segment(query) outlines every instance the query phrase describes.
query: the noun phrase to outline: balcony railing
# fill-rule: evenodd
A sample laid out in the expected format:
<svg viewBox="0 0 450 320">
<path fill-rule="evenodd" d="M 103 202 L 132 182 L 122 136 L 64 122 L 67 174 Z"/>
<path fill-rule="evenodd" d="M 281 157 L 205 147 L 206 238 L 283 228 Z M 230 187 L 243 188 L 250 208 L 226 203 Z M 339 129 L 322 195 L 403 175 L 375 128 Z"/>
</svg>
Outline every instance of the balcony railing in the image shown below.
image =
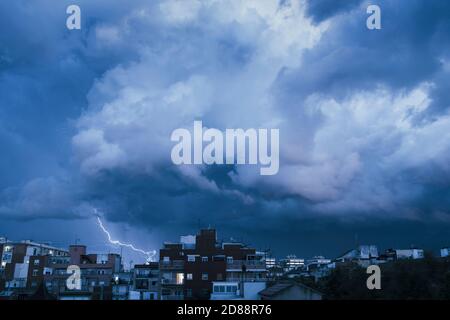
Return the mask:
<svg viewBox="0 0 450 320">
<path fill-rule="evenodd" d="M 246 268 L 246 271 L 265 271 L 266 269 L 266 265 L 264 261 L 255 261 L 249 260 L 251 261 L 243 260 L 235 260 L 232 262 L 227 262 L 227 270 L 229 270 L 242 271 L 244 264 Z"/>
<path fill-rule="evenodd" d="M 227 276 L 227 281 L 232 282 L 238 282 L 242 281 L 249 282 L 263 282 L 267 281 L 267 277 L 254 277 L 250 276 L 247 274 L 240 276 Z"/>
<path fill-rule="evenodd" d="M 178 281 L 175 279 L 168 279 L 162 278 L 161 280 L 161 284 L 166 285 L 183 285 L 184 281 Z"/>
<path fill-rule="evenodd" d="M 184 300 L 184 296 L 182 295 L 162 295 L 161 298 L 161 300 Z"/>
<path fill-rule="evenodd" d="M 175 261 L 166 262 L 162 261 L 160 261 L 160 269 L 163 270 L 180 270 L 184 269 L 184 261 L 179 260 L 175 260 Z"/>
</svg>

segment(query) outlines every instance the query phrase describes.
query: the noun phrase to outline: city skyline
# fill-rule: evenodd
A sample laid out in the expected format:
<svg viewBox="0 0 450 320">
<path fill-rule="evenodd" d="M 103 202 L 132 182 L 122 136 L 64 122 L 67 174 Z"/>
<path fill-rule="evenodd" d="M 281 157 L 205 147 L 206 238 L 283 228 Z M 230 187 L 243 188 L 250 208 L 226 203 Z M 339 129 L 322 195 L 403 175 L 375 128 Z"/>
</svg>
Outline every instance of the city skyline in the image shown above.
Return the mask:
<svg viewBox="0 0 450 320">
<path fill-rule="evenodd" d="M 118 245 L 119 240 L 106 229 L 102 232 L 108 232 L 108 236 L 105 236 L 105 243 L 86 243 L 81 239 L 77 237 L 74 241 L 62 242 L 34 240 L 30 238 L 14 239 L 0 235 L 0 239 L 11 242 L 23 242 L 30 241 L 38 243 L 44 243 L 56 247 L 60 249 L 67 248 L 72 245 L 83 245 L 98 253 L 114 253 L 119 254 L 123 257 L 124 267 L 130 269 L 132 264 L 139 264 L 151 261 L 157 261 L 160 247 L 167 243 L 180 243 L 182 237 L 191 236 L 195 236 L 196 232 L 202 228 L 198 227 L 194 232 L 179 235 L 171 238 L 167 238 L 151 249 L 157 252 L 149 256 L 148 252 L 144 252 L 144 248 L 135 248 L 135 244 L 126 244 Z M 381 245 L 377 242 L 361 242 L 359 238 L 355 234 L 354 242 L 340 251 L 330 254 L 323 254 L 323 252 L 330 252 L 325 248 L 321 248 L 314 252 L 307 254 L 295 250 L 287 249 L 279 253 L 271 249 L 270 244 L 265 246 L 259 246 L 247 241 L 242 237 L 235 235 L 227 238 L 222 236 L 219 229 L 217 241 L 220 243 L 234 242 L 255 247 L 258 251 L 266 253 L 268 257 L 272 257 L 278 259 L 283 259 L 289 256 L 295 256 L 300 259 L 309 259 L 317 257 L 322 257 L 331 259 L 335 259 L 351 249 L 363 245 L 373 245 L 377 246 L 379 250 L 386 250 L 403 248 L 404 249 L 419 248 L 434 255 L 439 255 L 442 248 L 449 248 L 448 244 L 443 242 L 440 246 L 434 247 L 423 247 L 416 244 L 412 240 L 409 244 L 403 245 L 389 244 Z M 112 242 L 108 241 L 109 236 Z M 132 245 L 134 249 L 129 248 Z"/>
<path fill-rule="evenodd" d="M 357 245 L 334 258 L 319 257 L 303 258 L 292 255 L 281 258 L 273 258 L 269 253 L 235 240 L 221 241 L 215 229 L 199 229 L 194 235 L 181 236 L 176 242 L 165 242 L 158 248 L 159 256 L 153 255 L 144 263 L 124 261 L 122 253 L 100 252 L 80 243 L 63 248 L 28 240 L 16 241 L 0 238 L 0 300 L 275 300 L 279 299 L 302 300 L 340 299 L 350 297 L 378 299 L 384 297 L 432 297 L 439 299 L 447 297 L 449 293 L 445 278 L 449 263 L 450 247 L 442 248 L 438 255 L 430 255 L 420 248 L 394 248 L 383 250 L 375 245 Z M 404 289 L 404 282 L 407 277 L 419 287 L 427 286 L 427 290 Z M 381 269 L 385 276 L 383 282 L 389 289 L 378 293 L 372 290 L 381 290 Z M 344 290 L 348 281 L 352 282 L 353 290 Z M 431 273 L 429 279 L 424 280 L 423 275 Z M 366 279 L 365 274 L 378 273 Z M 109 231 L 105 231 L 112 243 Z"/>
</svg>

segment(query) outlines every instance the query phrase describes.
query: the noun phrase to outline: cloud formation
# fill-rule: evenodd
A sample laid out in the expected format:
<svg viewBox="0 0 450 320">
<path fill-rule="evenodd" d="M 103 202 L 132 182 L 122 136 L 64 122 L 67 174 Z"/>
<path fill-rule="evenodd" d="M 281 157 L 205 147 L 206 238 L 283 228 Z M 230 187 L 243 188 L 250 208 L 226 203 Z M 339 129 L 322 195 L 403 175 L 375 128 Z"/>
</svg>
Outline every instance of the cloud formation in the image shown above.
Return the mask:
<svg viewBox="0 0 450 320">
<path fill-rule="evenodd" d="M 0 159 L 1 188 L 0 216 L 9 218 L 86 218 L 94 205 L 101 209 L 107 219 L 153 230 L 185 230 L 197 225 L 198 221 L 231 231 L 255 229 L 256 239 L 272 224 L 275 230 L 309 221 L 311 229 L 332 219 L 346 222 L 355 220 L 448 222 L 450 131 L 449 97 L 450 63 L 449 49 L 450 5 L 443 1 L 378 2 L 382 10 L 382 30 L 370 31 L 365 28 L 367 1 L 290 0 L 238 1 L 135 1 L 131 4 L 120 3 L 79 1 L 83 17 L 82 31 L 75 33 L 64 29 L 64 2 L 56 4 L 42 0 L 33 5 L 35 14 L 30 14 L 24 1 L 18 1 L 9 9 L 28 22 L 21 25 L 6 17 L 0 20 L 0 28 L 13 28 L 21 37 L 21 42 L 7 33 L 0 34 L 0 89 L 0 141 L 7 157 Z M 261 177 L 256 166 L 174 166 L 170 159 L 170 133 L 177 128 L 190 128 L 195 120 L 202 120 L 205 126 L 217 128 L 280 128 L 280 170 L 278 175 Z M 42 31 L 38 38 L 31 31 L 38 23 Z M 34 158 L 33 165 L 24 160 Z"/>
</svg>

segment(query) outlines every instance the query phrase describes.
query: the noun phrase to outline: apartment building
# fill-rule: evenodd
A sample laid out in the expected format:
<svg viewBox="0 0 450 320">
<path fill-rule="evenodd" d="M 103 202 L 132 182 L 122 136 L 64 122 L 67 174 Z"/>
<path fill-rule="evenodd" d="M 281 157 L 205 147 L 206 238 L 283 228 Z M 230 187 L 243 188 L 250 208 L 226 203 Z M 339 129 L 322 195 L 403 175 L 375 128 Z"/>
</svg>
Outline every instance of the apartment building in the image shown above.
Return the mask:
<svg viewBox="0 0 450 320">
<path fill-rule="evenodd" d="M 64 259 L 57 259 L 49 258 L 45 267 L 44 280 L 47 290 L 62 300 L 85 300 L 89 299 L 98 300 L 112 300 L 112 288 L 114 284 L 115 275 L 122 271 L 121 255 L 117 254 L 88 254 L 85 245 L 71 245 L 69 248 L 69 256 Z M 81 272 L 81 288 L 72 290 L 68 288 L 66 284 L 67 280 L 70 275 L 66 269 L 71 265 L 75 265 L 79 267 Z"/>
<path fill-rule="evenodd" d="M 133 272 L 123 270 L 117 273 L 114 273 L 113 277 L 112 292 L 112 300 L 130 300 L 130 295 L 132 291 L 133 279 Z"/>
<path fill-rule="evenodd" d="M 266 261 L 266 268 L 269 269 L 274 268 L 278 265 L 277 264 L 276 258 L 272 257 L 268 257 L 264 260 Z"/>
<path fill-rule="evenodd" d="M 49 259 L 62 259 L 68 256 L 68 251 L 42 243 L 38 243 L 28 240 L 19 242 L 7 241 L 5 238 L 0 245 L 1 256 L 0 269 L 0 274 L 2 278 L 0 282 L 0 291 L 6 296 L 15 295 L 27 295 L 33 293 L 42 282 L 44 274 L 49 270 L 44 268 Z"/>
<path fill-rule="evenodd" d="M 293 255 L 289 255 L 284 259 L 282 259 L 280 263 L 284 271 L 284 272 L 288 272 L 302 268 L 305 264 L 305 263 L 304 259 L 300 258 L 299 258 L 295 255 L 291 254 Z"/>
<path fill-rule="evenodd" d="M 130 292 L 129 299 L 132 300 L 160 300 L 160 283 L 159 262 L 148 262 L 150 263 L 135 265 L 133 270 L 132 289 Z"/>
<path fill-rule="evenodd" d="M 191 299 L 209 299 L 213 289 L 213 284 L 222 281 L 242 283 L 252 281 L 266 281 L 267 271 L 263 253 L 257 252 L 254 248 L 250 248 L 241 243 L 231 242 L 218 242 L 215 229 L 203 229 L 195 236 L 188 236 L 182 237 L 179 243 L 165 243 L 160 252 L 160 259 L 159 263 L 161 284 L 161 299 L 166 300 Z"/>
</svg>

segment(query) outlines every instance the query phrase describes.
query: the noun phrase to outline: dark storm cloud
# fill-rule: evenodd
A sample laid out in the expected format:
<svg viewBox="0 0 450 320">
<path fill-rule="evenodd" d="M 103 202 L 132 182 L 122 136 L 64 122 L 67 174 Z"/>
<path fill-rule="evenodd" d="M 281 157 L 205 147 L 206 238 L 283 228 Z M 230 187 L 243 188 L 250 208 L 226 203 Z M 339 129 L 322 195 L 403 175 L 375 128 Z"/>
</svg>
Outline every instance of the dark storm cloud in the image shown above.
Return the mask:
<svg viewBox="0 0 450 320">
<path fill-rule="evenodd" d="M 386 85 L 394 90 L 409 89 L 424 81 L 436 81 L 436 103 L 440 103 L 442 109 L 448 106 L 448 100 L 440 99 L 449 81 L 449 71 L 443 69 L 443 59 L 449 59 L 448 29 L 450 31 L 450 3 L 442 1 L 414 1 L 405 2 L 378 1 L 382 11 L 382 30 L 370 33 L 365 26 L 367 15 L 364 7 L 360 7 L 350 14 L 343 17 L 339 16 L 335 18 L 319 44 L 306 54 L 303 67 L 294 70 L 286 69 L 280 76 L 280 90 L 289 92 L 288 96 L 301 99 L 314 92 L 342 98 L 355 91 L 375 89 L 379 85 Z M 352 1 L 316 1 L 311 1 L 315 5 L 333 9 L 332 3 L 341 4 L 348 4 Z"/>
<path fill-rule="evenodd" d="M 217 226 L 221 237 L 240 237 L 261 247 L 270 246 L 279 254 L 336 254 L 354 244 L 356 234 L 359 240 L 384 245 L 408 245 L 411 238 L 417 239 L 416 245 L 433 246 L 449 240 L 442 228 L 449 222 L 449 146 L 444 140 L 450 126 L 448 119 L 450 67 L 449 56 L 450 4 L 445 1 L 377 1 L 382 9 L 382 31 L 369 31 L 366 26 L 367 15 L 362 1 L 308 1 L 305 14 L 297 1 L 269 1 L 203 4 L 195 0 L 183 1 L 137 2 L 81 1 L 83 22 L 81 31 L 70 32 L 64 28 L 66 2 L 39 1 L 31 5 L 25 1 L 0 4 L 0 29 L 12 31 L 0 33 L 0 187 L 0 214 L 3 219 L 29 219 L 41 227 L 43 218 L 88 219 L 96 207 L 108 222 L 128 225 L 175 240 L 177 235 L 195 232 L 198 226 Z M 238 166 L 181 168 L 170 163 L 170 132 L 179 127 L 188 127 L 200 117 L 206 126 L 219 128 L 279 126 L 282 134 L 280 175 L 263 180 L 250 169 Z M 0 229 L 3 233 L 15 233 L 11 222 Z M 427 232 L 417 235 L 425 224 Z"/>
</svg>

